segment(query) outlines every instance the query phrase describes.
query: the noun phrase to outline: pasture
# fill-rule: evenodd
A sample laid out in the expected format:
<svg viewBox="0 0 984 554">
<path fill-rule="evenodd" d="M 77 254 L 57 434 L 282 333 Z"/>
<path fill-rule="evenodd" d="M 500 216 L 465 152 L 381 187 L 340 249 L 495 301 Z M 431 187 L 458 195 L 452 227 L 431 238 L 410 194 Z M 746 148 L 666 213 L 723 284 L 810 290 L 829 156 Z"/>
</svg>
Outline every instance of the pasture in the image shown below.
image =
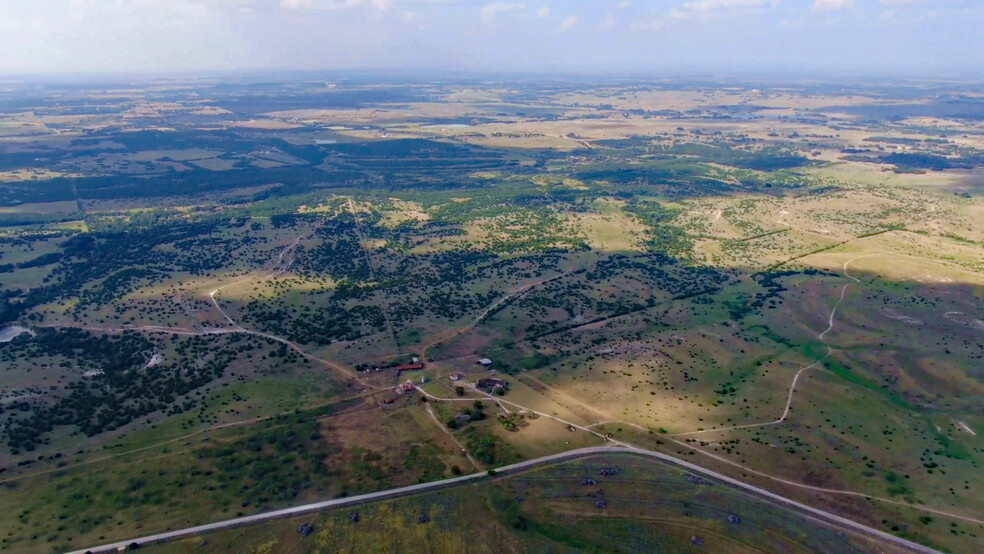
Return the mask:
<svg viewBox="0 0 984 554">
<path fill-rule="evenodd" d="M 978 120 L 917 114 L 942 107 L 928 87 L 919 103 L 893 103 L 879 87 L 816 91 L 807 87 L 711 87 L 695 83 L 579 84 L 351 84 L 296 83 L 287 97 L 246 84 L 190 92 L 149 87 L 165 101 L 58 89 L 59 103 L 3 114 L 5 135 L 0 202 L 0 320 L 36 332 L 0 346 L 2 500 L 18 508 L 0 522 L 5 547 L 28 551 L 58 550 L 338 495 L 425 481 L 615 439 L 664 451 L 907 537 L 959 552 L 980 546 L 982 433 L 984 330 L 984 207 L 977 186 L 983 130 Z M 486 497 L 448 492 L 460 504 L 432 512 L 429 526 L 403 517 L 407 499 L 368 508 L 380 518 L 352 527 L 338 514 L 320 514 L 314 537 L 299 539 L 290 526 L 240 530 L 220 542 L 231 549 L 411 547 L 426 539 L 450 547 L 519 544 L 591 549 L 605 536 L 620 536 L 630 545 L 686 544 L 699 531 L 706 547 L 802 549 L 807 531 L 827 546 L 866 547 L 766 511 L 778 527 L 731 527 L 699 510 L 661 512 L 659 531 L 638 531 L 645 521 L 626 484 L 605 485 L 616 500 L 600 515 L 580 496 L 531 478 L 524 482 L 544 498 L 500 506 L 519 477 L 494 482 Z M 487 376 L 508 382 L 489 396 L 472 386 Z M 670 469 L 637 468 L 669 491 Z M 415 357 L 426 367 L 401 374 L 395 367 Z M 486 542 L 462 541 L 464 530 L 489 534 Z M 494 531 L 475 531 L 478 521 L 495 521 Z M 744 528 L 770 539 L 749 543 Z M 408 379 L 420 390 L 397 390 Z"/>
</svg>

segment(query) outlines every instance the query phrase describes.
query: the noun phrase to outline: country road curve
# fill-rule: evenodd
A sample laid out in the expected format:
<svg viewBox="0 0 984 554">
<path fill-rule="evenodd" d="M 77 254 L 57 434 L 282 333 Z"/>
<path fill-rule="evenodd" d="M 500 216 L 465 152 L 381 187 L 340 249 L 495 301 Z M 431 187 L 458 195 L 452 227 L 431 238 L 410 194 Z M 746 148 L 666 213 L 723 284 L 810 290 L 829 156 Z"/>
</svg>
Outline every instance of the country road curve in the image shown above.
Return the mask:
<svg viewBox="0 0 984 554">
<path fill-rule="evenodd" d="M 501 467 L 494 470 L 496 476 L 514 474 L 551 464 L 601 454 L 629 454 L 652 458 L 720 482 L 769 502 L 783 506 L 807 517 L 817 519 L 825 523 L 883 541 L 912 552 L 931 554 L 937 554 L 936 550 L 895 536 L 823 510 L 809 506 L 674 457 L 653 451 L 632 447 L 599 446 L 583 448 L 546 456 Z M 143 545 L 165 542 L 176 539 L 311 513 L 323 510 L 347 507 L 377 501 L 397 498 L 479 481 L 491 478 L 488 471 L 468 475 L 343 498 L 338 498 L 209 524 L 156 534 L 75 551 L 71 554 L 115 552 L 132 544 Z"/>
</svg>

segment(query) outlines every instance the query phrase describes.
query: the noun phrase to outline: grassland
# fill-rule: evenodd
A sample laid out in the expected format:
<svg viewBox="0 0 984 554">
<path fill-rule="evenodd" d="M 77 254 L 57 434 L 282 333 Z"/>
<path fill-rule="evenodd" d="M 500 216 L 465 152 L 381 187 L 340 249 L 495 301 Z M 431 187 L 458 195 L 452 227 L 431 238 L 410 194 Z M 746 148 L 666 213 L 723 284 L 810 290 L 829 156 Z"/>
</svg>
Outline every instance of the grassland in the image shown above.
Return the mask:
<svg viewBox="0 0 984 554">
<path fill-rule="evenodd" d="M 182 126 L 145 125 L 163 107 L 115 105 L 97 118 L 73 114 L 70 105 L 38 107 L 26 134 L 6 138 L 0 198 L 0 320 L 36 331 L 0 345 L 2 502 L 15 508 L 0 524 L 4 548 L 41 552 L 103 542 L 343 494 L 376 490 L 603 442 L 605 436 L 667 452 L 947 551 L 972 551 L 981 547 L 984 372 L 984 204 L 978 191 L 981 122 L 957 116 L 880 118 L 883 89 L 815 94 L 792 88 L 762 90 L 596 84 L 578 89 L 542 85 L 527 101 L 497 86 L 351 86 L 328 108 L 302 94 L 286 103 L 274 93 L 216 91 L 209 107 L 177 91 L 165 110 L 182 112 Z M 429 506 L 422 498 L 375 506 L 380 521 L 352 527 L 342 514 L 320 514 L 317 535 L 300 540 L 287 523 L 208 540 L 230 550 L 409 548 L 427 539 L 448 548 L 521 545 L 591 550 L 607 534 L 686 547 L 695 526 L 723 548 L 817 548 L 786 518 L 778 527 L 732 527 L 668 512 L 657 531 L 640 531 L 641 514 L 612 505 L 603 518 L 540 481 L 529 485 L 562 500 L 507 507 L 530 525 L 515 529 L 498 504 L 517 478 L 482 494 L 447 493 L 456 503 L 423 526 L 400 514 Z M 509 382 L 490 396 L 472 386 L 490 375 Z M 426 368 L 402 373 L 394 367 L 415 356 Z M 929 97 L 910 110 L 946 110 Z M 463 543 L 463 529 L 491 536 Z M 475 530 L 482 520 L 496 521 L 495 531 Z M 494 375 L 475 361 L 492 357 Z M 468 513 L 460 530 L 447 522 Z"/>
<path fill-rule="evenodd" d="M 823 525 L 712 482 L 691 482 L 684 471 L 630 456 L 609 455 L 575 461 L 485 483 L 397 500 L 371 504 L 188 539 L 148 549 L 161 552 L 190 552 L 204 546 L 230 552 L 286 552 L 418 550 L 469 552 L 534 551 L 694 551 L 708 549 L 733 552 L 785 551 L 808 552 L 820 549 L 848 552 L 869 550 L 873 545 L 864 539 Z M 315 532 L 303 538 L 296 529 L 306 522 Z M 598 476 L 604 468 L 619 468 L 616 476 Z"/>
</svg>

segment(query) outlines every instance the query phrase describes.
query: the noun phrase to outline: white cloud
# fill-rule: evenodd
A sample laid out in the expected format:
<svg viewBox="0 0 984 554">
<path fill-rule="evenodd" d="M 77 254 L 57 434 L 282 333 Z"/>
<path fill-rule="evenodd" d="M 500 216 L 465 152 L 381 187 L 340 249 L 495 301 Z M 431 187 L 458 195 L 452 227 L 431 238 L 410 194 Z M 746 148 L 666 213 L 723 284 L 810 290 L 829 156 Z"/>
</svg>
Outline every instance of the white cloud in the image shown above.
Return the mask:
<svg viewBox="0 0 984 554">
<path fill-rule="evenodd" d="M 488 4 L 482 7 L 479 11 L 482 21 L 486 23 L 494 23 L 498 15 L 515 11 L 522 11 L 525 9 L 525 5 L 521 3 L 516 3 L 500 2 L 496 1 Z"/>
<path fill-rule="evenodd" d="M 745 8 L 774 7 L 782 3 L 782 0 L 691 0 L 683 3 L 683 9 L 698 12 L 711 12 Z"/>
<path fill-rule="evenodd" d="M 653 31 L 661 29 L 665 27 L 666 23 L 663 19 L 651 19 L 649 20 L 639 20 L 632 23 L 631 27 L 634 29 Z"/>
<path fill-rule="evenodd" d="M 909 25 L 926 24 L 927 19 L 939 17 L 953 8 L 957 9 L 972 6 L 959 0 L 880 0 L 880 4 L 883 6 L 882 11 L 878 18 L 879 22 L 896 25 Z"/>
<path fill-rule="evenodd" d="M 729 17 L 771 10 L 781 5 L 784 0 L 688 0 L 677 6 L 670 9 L 661 15 L 657 13 L 654 17 L 641 20 L 633 23 L 631 27 L 635 29 L 654 30 L 662 29 L 669 22 Z"/>
<path fill-rule="evenodd" d="M 836 11 L 854 7 L 854 0 L 815 0 L 811 9 L 814 11 Z"/>
<path fill-rule="evenodd" d="M 384 11 L 392 7 L 395 0 L 280 0 L 279 4 L 281 8 L 293 10 L 308 9 L 314 9 L 329 10 L 351 8 L 362 6 L 369 6 L 377 10 Z"/>
<path fill-rule="evenodd" d="M 617 4 L 616 9 L 620 10 L 625 9 L 631 7 L 631 1 L 627 0 L 623 0 Z"/>
<path fill-rule="evenodd" d="M 563 21 L 560 26 L 560 31 L 566 31 L 572 28 L 577 25 L 579 20 L 577 15 L 572 14 L 567 17 Z"/>
<path fill-rule="evenodd" d="M 713 17 L 721 17 L 777 8 L 784 0 L 688 0 L 678 7 L 669 10 L 664 19 L 679 20 Z"/>
<path fill-rule="evenodd" d="M 612 12 L 608 12 L 605 18 L 601 24 L 602 29 L 610 29 L 614 28 L 615 24 L 615 16 Z"/>
<path fill-rule="evenodd" d="M 540 17 L 546 17 L 550 15 L 550 8 L 547 6 L 543 6 L 537 11 L 537 15 Z"/>
</svg>

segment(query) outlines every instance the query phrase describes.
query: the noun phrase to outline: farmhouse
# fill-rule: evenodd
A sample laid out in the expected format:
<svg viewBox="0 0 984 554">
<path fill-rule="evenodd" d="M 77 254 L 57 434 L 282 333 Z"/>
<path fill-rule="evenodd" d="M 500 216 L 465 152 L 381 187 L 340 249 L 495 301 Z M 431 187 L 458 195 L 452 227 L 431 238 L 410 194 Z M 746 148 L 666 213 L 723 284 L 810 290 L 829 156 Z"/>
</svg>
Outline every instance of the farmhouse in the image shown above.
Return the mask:
<svg viewBox="0 0 984 554">
<path fill-rule="evenodd" d="M 397 365 L 395 369 L 399 372 L 414 370 L 418 370 L 423 369 L 424 365 L 418 361 L 414 363 Z"/>
<path fill-rule="evenodd" d="M 497 378 L 481 378 L 477 383 L 477 387 L 482 388 L 492 389 L 497 387 L 501 387 L 505 386 L 505 381 L 501 379 Z"/>
</svg>

